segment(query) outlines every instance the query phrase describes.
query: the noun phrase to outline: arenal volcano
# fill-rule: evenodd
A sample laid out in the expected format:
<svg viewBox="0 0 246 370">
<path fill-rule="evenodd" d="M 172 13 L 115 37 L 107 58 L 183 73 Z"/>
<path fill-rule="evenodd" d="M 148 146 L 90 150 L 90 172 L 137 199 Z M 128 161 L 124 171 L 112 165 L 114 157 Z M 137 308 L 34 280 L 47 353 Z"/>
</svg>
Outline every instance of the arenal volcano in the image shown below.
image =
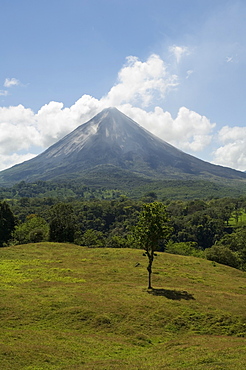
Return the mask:
<svg viewBox="0 0 246 370">
<path fill-rule="evenodd" d="M 79 127 L 36 157 L 21 164 L 16 165 L 9 169 L 0 172 L 0 185 L 12 184 L 20 181 L 33 182 L 38 180 L 75 179 L 83 178 L 84 174 L 90 170 L 94 171 L 111 168 L 119 169 L 142 176 L 154 178 L 169 178 L 176 179 L 193 177 L 207 179 L 215 178 L 240 179 L 246 179 L 246 173 L 220 166 L 214 165 L 187 154 L 155 136 L 115 108 L 107 108 L 93 118 Z"/>
</svg>

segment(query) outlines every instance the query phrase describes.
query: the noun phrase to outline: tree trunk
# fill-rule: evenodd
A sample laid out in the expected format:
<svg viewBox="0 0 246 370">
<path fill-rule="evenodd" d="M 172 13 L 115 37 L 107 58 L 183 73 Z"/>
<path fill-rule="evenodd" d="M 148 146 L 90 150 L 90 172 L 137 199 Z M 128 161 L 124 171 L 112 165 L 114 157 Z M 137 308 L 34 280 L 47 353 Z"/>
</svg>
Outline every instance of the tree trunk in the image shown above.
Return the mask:
<svg viewBox="0 0 246 370">
<path fill-rule="evenodd" d="M 152 271 L 152 267 L 153 259 L 149 258 L 149 263 L 147 269 L 149 274 L 148 277 L 148 289 L 152 289 L 151 278 Z"/>
</svg>

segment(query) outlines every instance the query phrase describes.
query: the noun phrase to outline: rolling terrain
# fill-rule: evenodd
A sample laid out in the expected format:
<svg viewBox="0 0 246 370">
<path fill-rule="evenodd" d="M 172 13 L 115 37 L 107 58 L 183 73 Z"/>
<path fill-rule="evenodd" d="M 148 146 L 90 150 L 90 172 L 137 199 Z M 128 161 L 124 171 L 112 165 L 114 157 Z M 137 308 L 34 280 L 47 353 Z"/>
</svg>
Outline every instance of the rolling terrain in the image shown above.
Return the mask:
<svg viewBox="0 0 246 370">
<path fill-rule="evenodd" d="M 246 347 L 245 282 L 245 272 L 197 258 L 159 253 L 153 264 L 153 291 L 147 291 L 147 281 L 146 260 L 141 250 L 126 249 L 86 248 L 69 244 L 46 243 L 15 246 L 0 249 L 1 271 L 0 277 L 1 289 L 0 312 L 1 317 L 0 346 L 0 359 L 1 367 L 6 370 L 29 369 L 49 370 L 96 369 L 195 369 L 244 369 L 246 365 L 245 351 Z"/>
</svg>

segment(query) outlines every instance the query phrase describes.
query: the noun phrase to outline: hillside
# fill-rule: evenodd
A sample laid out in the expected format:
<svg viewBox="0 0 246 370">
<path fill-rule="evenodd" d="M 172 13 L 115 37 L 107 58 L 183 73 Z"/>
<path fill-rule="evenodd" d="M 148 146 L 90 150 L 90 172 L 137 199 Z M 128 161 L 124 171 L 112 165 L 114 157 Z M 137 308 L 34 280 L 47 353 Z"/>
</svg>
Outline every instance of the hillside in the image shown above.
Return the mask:
<svg viewBox="0 0 246 370">
<path fill-rule="evenodd" d="M 217 181 L 215 182 L 207 180 L 162 180 L 157 181 L 133 175 L 129 177 L 122 171 L 115 171 L 111 170 L 105 175 L 100 171 L 94 173 L 92 172 L 79 181 L 79 180 L 60 182 L 55 182 L 48 181 L 44 182 L 38 181 L 33 183 L 21 182 L 16 184 L 11 187 L 0 187 L 0 199 L 19 199 L 24 197 L 33 198 L 58 198 L 60 201 L 73 198 L 94 199 L 114 199 L 122 195 L 134 199 L 139 199 L 149 192 L 155 192 L 159 200 L 166 199 L 207 199 L 229 197 L 238 197 L 246 195 L 246 188 L 243 182 L 234 181 L 221 183 Z"/>
<path fill-rule="evenodd" d="M 219 180 L 223 183 L 227 181 L 235 181 L 245 183 L 246 179 L 245 173 L 228 168 L 211 164 L 185 153 L 150 133 L 137 123 L 115 108 L 109 108 L 104 110 L 87 122 L 83 124 L 39 155 L 30 160 L 0 172 L 0 186 L 11 185 L 21 181 L 32 182 L 43 180 L 61 181 L 68 180 L 72 181 L 76 180 L 85 181 L 92 176 L 94 180 L 98 178 L 99 184 L 105 178 L 119 172 L 125 177 L 142 182 L 146 179 L 157 180 L 176 179 Z"/>
<path fill-rule="evenodd" d="M 66 244 L 44 243 L 24 245 L 0 249 L 1 267 L 0 283 L 1 289 L 0 311 L 1 317 L 0 346 L 0 363 L 4 370 L 35 369 L 69 370 L 76 369 L 199 369 L 242 369 L 246 368 L 245 348 L 246 344 L 245 287 L 245 273 L 231 268 L 193 257 L 187 257 L 159 253 L 154 262 L 153 291 L 147 292 L 147 279 L 146 262 L 141 250 L 123 249 L 92 249 Z"/>
</svg>

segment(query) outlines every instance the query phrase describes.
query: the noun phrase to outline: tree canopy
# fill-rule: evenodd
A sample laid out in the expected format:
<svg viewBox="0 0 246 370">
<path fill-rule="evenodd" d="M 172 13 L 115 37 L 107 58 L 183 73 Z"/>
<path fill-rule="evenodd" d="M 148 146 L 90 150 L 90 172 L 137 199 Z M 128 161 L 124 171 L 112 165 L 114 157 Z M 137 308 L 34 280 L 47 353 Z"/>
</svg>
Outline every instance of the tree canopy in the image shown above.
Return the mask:
<svg viewBox="0 0 246 370">
<path fill-rule="evenodd" d="M 9 240 L 11 237 L 13 231 L 16 224 L 16 220 L 8 204 L 4 201 L 5 202 L 0 202 L 0 247 L 4 246 Z"/>
<path fill-rule="evenodd" d="M 50 212 L 50 233 L 49 237 L 50 241 L 59 242 L 74 242 L 75 224 L 74 219 L 73 208 L 68 204 L 63 203 L 59 203 L 51 207 Z"/>
<path fill-rule="evenodd" d="M 165 243 L 169 238 L 171 234 L 172 230 L 169 224 L 169 219 L 166 211 L 166 207 L 161 203 L 157 202 L 146 204 L 143 205 L 142 210 L 139 215 L 139 219 L 137 224 L 135 227 L 135 235 L 137 242 L 141 248 L 145 249 L 145 254 L 148 258 L 148 264 L 147 268 L 149 276 L 148 289 L 152 289 L 151 281 L 152 267 L 153 262 L 155 253 L 160 247 L 160 242 Z"/>
</svg>

